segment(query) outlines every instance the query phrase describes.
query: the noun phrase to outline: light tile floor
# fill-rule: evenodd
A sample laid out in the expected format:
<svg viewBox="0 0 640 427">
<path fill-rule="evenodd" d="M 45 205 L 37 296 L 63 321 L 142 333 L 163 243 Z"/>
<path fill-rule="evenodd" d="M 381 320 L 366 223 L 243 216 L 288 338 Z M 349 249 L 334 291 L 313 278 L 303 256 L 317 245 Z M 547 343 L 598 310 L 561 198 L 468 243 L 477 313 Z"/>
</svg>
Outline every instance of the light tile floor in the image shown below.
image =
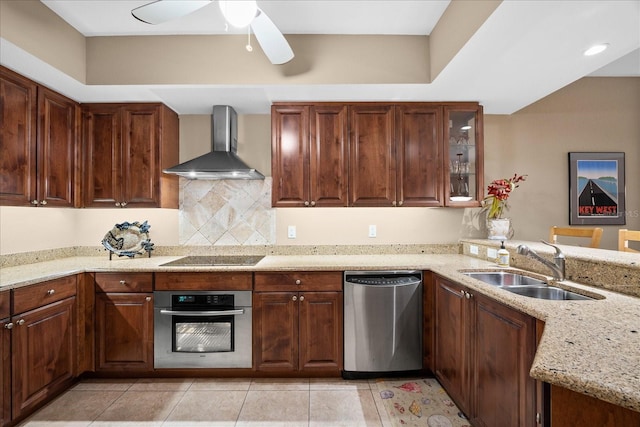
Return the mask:
<svg viewBox="0 0 640 427">
<path fill-rule="evenodd" d="M 41 427 L 128 426 L 209 427 L 264 427 L 339 427 L 390 427 L 391 423 L 380 398 L 375 380 L 309 379 L 226 379 L 216 378 L 180 379 L 93 379 L 80 382 L 19 425 L 23 427 Z"/>
</svg>

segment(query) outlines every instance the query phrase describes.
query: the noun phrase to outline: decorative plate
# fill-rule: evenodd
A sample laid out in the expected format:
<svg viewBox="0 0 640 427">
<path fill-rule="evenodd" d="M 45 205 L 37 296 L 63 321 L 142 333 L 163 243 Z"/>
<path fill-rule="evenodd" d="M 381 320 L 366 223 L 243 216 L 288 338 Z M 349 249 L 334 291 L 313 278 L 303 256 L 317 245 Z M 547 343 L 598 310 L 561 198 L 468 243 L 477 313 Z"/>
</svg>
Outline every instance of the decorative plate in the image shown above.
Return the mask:
<svg viewBox="0 0 640 427">
<path fill-rule="evenodd" d="M 132 223 L 126 222 L 120 224 L 116 224 L 113 229 L 108 232 L 102 241 L 103 246 L 112 253 L 122 256 L 127 256 L 131 258 L 138 254 L 143 254 L 152 251 L 154 244 L 150 242 L 148 231 L 150 227 L 146 220 L 142 225 L 137 221 Z"/>
</svg>

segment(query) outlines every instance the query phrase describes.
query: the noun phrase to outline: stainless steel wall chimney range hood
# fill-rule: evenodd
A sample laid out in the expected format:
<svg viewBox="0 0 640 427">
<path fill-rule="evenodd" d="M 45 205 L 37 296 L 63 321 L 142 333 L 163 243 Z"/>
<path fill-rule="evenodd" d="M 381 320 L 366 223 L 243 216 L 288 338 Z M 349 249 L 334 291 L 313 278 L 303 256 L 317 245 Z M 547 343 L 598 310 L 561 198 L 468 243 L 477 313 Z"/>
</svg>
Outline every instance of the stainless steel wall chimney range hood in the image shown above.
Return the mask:
<svg viewBox="0 0 640 427">
<path fill-rule="evenodd" d="M 191 179 L 209 179 L 213 180 L 230 179 L 265 179 L 264 175 L 250 167 L 237 156 L 237 113 L 231 106 L 217 105 L 213 107 L 212 122 L 212 151 L 196 158 L 164 170 L 163 173 L 174 174 Z"/>
</svg>

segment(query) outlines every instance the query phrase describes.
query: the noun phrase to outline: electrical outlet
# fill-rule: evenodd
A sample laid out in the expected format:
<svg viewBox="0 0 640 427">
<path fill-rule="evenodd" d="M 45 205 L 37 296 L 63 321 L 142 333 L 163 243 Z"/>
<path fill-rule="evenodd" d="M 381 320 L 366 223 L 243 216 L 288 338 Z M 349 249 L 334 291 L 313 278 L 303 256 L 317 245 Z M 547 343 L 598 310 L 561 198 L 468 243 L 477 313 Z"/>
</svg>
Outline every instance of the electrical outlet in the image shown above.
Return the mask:
<svg viewBox="0 0 640 427">
<path fill-rule="evenodd" d="M 368 237 L 373 238 L 377 237 L 377 229 L 376 225 L 369 225 L 368 236 Z"/>
<path fill-rule="evenodd" d="M 470 245 L 469 248 L 470 254 L 477 255 L 478 255 L 479 252 L 478 247 L 477 245 Z"/>
<path fill-rule="evenodd" d="M 487 251 L 487 258 L 492 259 L 497 259 L 497 250 L 493 248 L 488 248 Z"/>
<path fill-rule="evenodd" d="M 289 225 L 288 228 L 287 233 L 287 237 L 290 239 L 295 239 L 296 237 L 296 226 L 292 225 Z"/>
</svg>

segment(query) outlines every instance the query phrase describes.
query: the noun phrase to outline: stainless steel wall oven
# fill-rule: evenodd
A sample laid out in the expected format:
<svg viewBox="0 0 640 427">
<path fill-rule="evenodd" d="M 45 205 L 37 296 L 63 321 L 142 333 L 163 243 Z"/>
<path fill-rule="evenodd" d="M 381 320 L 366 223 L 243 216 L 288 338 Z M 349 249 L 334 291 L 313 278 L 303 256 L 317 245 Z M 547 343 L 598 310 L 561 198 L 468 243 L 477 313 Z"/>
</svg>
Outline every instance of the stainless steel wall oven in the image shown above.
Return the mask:
<svg viewBox="0 0 640 427">
<path fill-rule="evenodd" d="M 252 301 L 251 291 L 155 291 L 154 296 L 154 368 L 252 368 Z"/>
</svg>

